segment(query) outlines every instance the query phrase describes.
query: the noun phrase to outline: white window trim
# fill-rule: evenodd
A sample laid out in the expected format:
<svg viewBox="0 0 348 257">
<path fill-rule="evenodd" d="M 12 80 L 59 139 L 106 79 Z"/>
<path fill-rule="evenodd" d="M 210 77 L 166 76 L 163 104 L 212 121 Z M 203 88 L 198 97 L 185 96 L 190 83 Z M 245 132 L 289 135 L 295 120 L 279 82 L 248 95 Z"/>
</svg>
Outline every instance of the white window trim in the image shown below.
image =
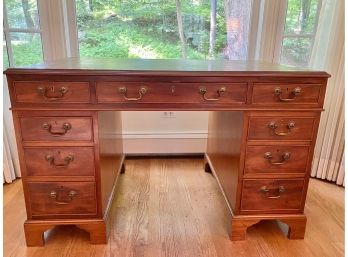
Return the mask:
<svg viewBox="0 0 348 257">
<path fill-rule="evenodd" d="M 293 34 L 285 34 L 284 32 L 286 19 L 287 11 L 287 0 L 286 3 L 283 23 L 283 30 L 282 35 L 280 39 L 277 51 L 278 51 L 277 60 L 280 64 L 281 60 L 281 56 L 282 46 L 284 38 L 310 38 L 311 40 L 311 47 L 309 55 L 310 57 L 312 52 L 316 33 L 319 19 L 320 12 L 322 5 L 322 0 L 318 0 L 317 11 L 316 9 L 316 14 L 313 31 L 311 34 L 303 34 L 299 35 Z"/>
<path fill-rule="evenodd" d="M 249 36 L 249 51 L 248 60 L 260 60 L 269 62 L 278 63 L 280 58 L 280 53 L 282 42 L 282 38 L 284 30 L 285 21 L 287 4 L 287 0 L 278 0 L 274 1 L 266 0 L 253 0 L 252 6 L 250 35 Z"/>
<path fill-rule="evenodd" d="M 3 1 L 3 31 L 5 38 L 6 45 L 8 56 L 9 65 L 14 67 L 15 63 L 13 57 L 13 50 L 11 42 L 11 34 L 9 34 L 15 32 L 24 33 L 39 33 L 42 40 L 42 31 L 39 27 L 39 29 L 33 28 L 12 28 L 9 26 L 8 19 L 6 4 L 6 1 Z M 43 55 L 44 57 L 44 53 L 43 51 Z M 40 16 L 39 19 L 40 21 Z"/>
<path fill-rule="evenodd" d="M 9 63 L 10 67 L 15 65 L 13 57 L 13 51 L 11 41 L 10 33 L 14 32 L 31 33 L 40 33 L 41 38 L 43 57 L 43 61 L 51 61 L 68 57 L 74 57 L 79 55 L 78 48 L 78 41 L 76 21 L 75 0 L 37 0 L 37 5 L 40 28 L 37 29 L 33 28 L 9 28 L 8 19 L 5 0 L 3 3 L 3 18 L 4 24 L 3 29 L 8 55 Z"/>
</svg>

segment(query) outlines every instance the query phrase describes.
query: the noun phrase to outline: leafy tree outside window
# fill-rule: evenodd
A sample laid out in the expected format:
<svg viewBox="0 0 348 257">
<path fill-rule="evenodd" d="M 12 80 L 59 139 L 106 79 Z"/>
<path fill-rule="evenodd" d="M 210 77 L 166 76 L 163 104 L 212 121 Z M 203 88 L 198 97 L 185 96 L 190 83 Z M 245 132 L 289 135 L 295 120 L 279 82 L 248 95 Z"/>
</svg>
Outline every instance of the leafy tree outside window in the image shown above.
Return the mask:
<svg viewBox="0 0 348 257">
<path fill-rule="evenodd" d="M 321 6 L 321 0 L 288 0 L 287 12 L 281 51 L 281 63 L 304 67 L 308 66 L 317 26 L 319 14 Z"/>
<path fill-rule="evenodd" d="M 43 58 L 43 55 L 41 39 L 41 33 L 38 14 L 37 4 L 37 0 L 5 0 L 3 9 L 4 19 L 4 37 L 3 46 L 8 51 L 4 51 L 4 59 L 3 61 L 4 67 L 11 66 L 18 66 L 32 64 L 42 62 Z"/>
<path fill-rule="evenodd" d="M 132 58 L 167 59 L 172 58 L 207 59 L 246 59 L 248 42 L 251 4 L 251 0 L 177 0 L 173 1 L 159 0 L 146 0 L 142 1 L 134 0 L 121 1 L 105 0 L 76 0 L 76 6 L 79 48 L 80 56 L 91 57 Z"/>
</svg>

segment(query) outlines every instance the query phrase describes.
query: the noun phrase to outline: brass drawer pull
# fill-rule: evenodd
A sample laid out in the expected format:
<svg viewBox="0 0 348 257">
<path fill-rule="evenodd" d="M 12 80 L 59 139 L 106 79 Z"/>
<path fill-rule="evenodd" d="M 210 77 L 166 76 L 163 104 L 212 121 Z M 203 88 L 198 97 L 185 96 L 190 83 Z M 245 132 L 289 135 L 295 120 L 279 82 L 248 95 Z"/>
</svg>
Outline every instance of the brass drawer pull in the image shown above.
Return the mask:
<svg viewBox="0 0 348 257">
<path fill-rule="evenodd" d="M 42 96 L 46 99 L 52 101 L 58 100 L 64 97 L 67 92 L 68 92 L 68 88 L 66 87 L 60 87 L 57 91 L 56 93 L 55 91 L 53 86 L 49 88 L 49 90 L 46 88 L 48 87 L 38 87 L 37 90 L 38 94 Z M 51 95 L 52 94 L 48 94 L 48 91 L 50 91 L 53 93 L 55 92 L 55 94 Z"/>
<path fill-rule="evenodd" d="M 277 97 L 278 95 L 279 100 L 283 102 L 290 102 L 295 100 L 297 96 L 301 94 L 301 90 L 302 91 L 300 87 L 297 87 L 293 89 L 291 93 L 292 93 L 293 97 L 291 98 L 283 98 L 282 95 L 282 89 L 280 87 L 276 87 L 275 89 L 274 87 L 274 93 Z"/>
<path fill-rule="evenodd" d="M 72 127 L 73 126 L 69 123 L 64 123 L 61 128 L 64 131 L 52 131 L 52 125 L 48 123 L 44 123 L 41 125 L 42 129 L 46 130 L 51 134 L 54 136 L 60 136 L 66 134 Z"/>
<path fill-rule="evenodd" d="M 274 135 L 275 134 L 279 136 L 284 136 L 288 135 L 295 126 L 295 122 L 291 121 L 287 124 L 286 128 L 287 126 L 287 132 L 280 132 L 277 130 L 278 126 L 275 122 L 270 122 L 268 125 L 268 127 L 274 131 Z"/>
<path fill-rule="evenodd" d="M 142 99 L 143 95 L 145 95 L 147 91 L 148 90 L 144 87 L 142 87 L 138 90 L 139 96 L 140 97 L 135 98 L 127 97 L 127 88 L 125 87 L 120 87 L 119 89 L 119 93 L 122 94 L 124 99 L 128 101 L 137 101 Z"/>
<path fill-rule="evenodd" d="M 59 196 L 60 195 L 56 192 L 58 191 L 51 191 L 50 193 L 50 197 L 55 200 L 55 203 L 58 204 L 63 205 L 68 204 L 79 194 L 76 191 L 72 190 L 68 193 L 68 201 L 60 201 L 58 200 Z"/>
<path fill-rule="evenodd" d="M 275 199 L 280 198 L 281 194 L 285 192 L 285 187 L 283 186 L 279 186 L 277 190 L 278 194 L 274 196 L 269 196 L 269 194 L 270 190 L 265 186 L 263 186 L 260 188 L 260 192 L 264 194 L 267 198 L 271 199 Z"/>
<path fill-rule="evenodd" d="M 204 100 L 209 101 L 216 101 L 220 99 L 220 97 L 221 97 L 225 94 L 226 90 L 226 88 L 225 87 L 221 87 L 221 88 L 217 90 L 218 97 L 216 98 L 208 98 L 206 97 L 207 89 L 205 87 L 201 87 L 200 89 L 199 87 L 199 93 L 202 94 Z"/>
<path fill-rule="evenodd" d="M 277 162 L 272 162 L 272 159 L 273 157 L 271 152 L 267 152 L 264 154 L 264 158 L 268 160 L 272 165 L 281 165 L 285 163 L 286 161 L 290 159 L 290 153 L 288 152 L 284 152 L 281 156 L 281 161 Z"/>
<path fill-rule="evenodd" d="M 52 155 L 46 155 L 45 158 L 50 164 L 51 165 L 55 166 L 56 167 L 66 167 L 74 160 L 74 156 L 73 155 L 69 155 L 64 158 L 64 163 L 60 163 L 60 164 L 55 163 L 55 157 Z"/>
</svg>

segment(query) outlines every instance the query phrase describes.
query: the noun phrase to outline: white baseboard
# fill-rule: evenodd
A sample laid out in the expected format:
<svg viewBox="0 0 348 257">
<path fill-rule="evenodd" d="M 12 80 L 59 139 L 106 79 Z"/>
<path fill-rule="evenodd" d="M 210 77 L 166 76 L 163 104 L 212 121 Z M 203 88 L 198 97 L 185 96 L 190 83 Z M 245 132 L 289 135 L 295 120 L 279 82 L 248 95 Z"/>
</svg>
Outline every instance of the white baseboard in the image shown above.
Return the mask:
<svg viewBox="0 0 348 257">
<path fill-rule="evenodd" d="M 198 138 L 137 138 L 135 139 L 127 138 L 123 140 L 123 145 L 124 153 L 127 154 L 177 154 L 200 153 L 204 153 L 206 150 L 206 139 Z"/>
<path fill-rule="evenodd" d="M 125 154 L 178 154 L 203 153 L 206 151 L 207 139 L 207 133 L 203 132 L 182 132 L 176 133 L 154 132 L 143 132 L 139 133 L 129 132 L 123 132 L 122 136 L 123 140 L 123 150 Z M 118 137 L 120 136 L 116 134 L 109 133 L 101 135 L 105 138 L 109 138 Z"/>
</svg>

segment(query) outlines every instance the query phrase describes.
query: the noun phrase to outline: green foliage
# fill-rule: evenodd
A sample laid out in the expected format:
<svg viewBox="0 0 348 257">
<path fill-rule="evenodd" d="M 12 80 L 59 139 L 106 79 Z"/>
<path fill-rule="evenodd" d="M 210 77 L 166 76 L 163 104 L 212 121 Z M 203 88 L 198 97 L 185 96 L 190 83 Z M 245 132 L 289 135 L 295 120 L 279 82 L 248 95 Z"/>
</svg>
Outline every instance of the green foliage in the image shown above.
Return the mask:
<svg viewBox="0 0 348 257">
<path fill-rule="evenodd" d="M 307 66 L 309 61 L 312 44 L 312 34 L 315 33 L 315 25 L 317 12 L 318 0 L 288 0 L 288 5 L 285 28 L 282 51 L 282 62 L 293 65 L 300 66 Z M 298 35 L 301 37 L 294 37 L 294 35 Z"/>
<path fill-rule="evenodd" d="M 181 58 L 181 51 L 177 28 L 177 18 L 175 1 L 153 0 L 104 1 L 98 0 L 93 0 L 93 13 L 91 10 L 88 0 L 77 0 L 77 15 L 79 32 L 80 52 L 80 56 L 114 57 L 123 58 Z M 208 54 L 209 46 L 210 18 L 210 0 L 204 0 L 197 2 L 181 0 L 183 22 L 185 38 L 187 43 L 188 58 L 197 59 L 206 59 Z M 218 1 L 217 16 L 217 22 L 216 53 L 220 53 L 226 44 L 226 30 L 223 5 L 223 1 Z M 223 55 L 216 54 L 219 58 Z M 104 5 L 100 5 L 101 1 Z"/>
<path fill-rule="evenodd" d="M 315 21 L 317 10 L 318 0 L 288 0 L 287 14 L 286 19 L 285 34 L 304 34 L 313 33 L 315 25 Z"/>
<path fill-rule="evenodd" d="M 76 7 L 80 56 L 93 57 L 134 58 L 181 58 L 181 51 L 177 20 L 176 5 L 175 0 L 76 0 Z M 208 59 L 210 24 L 210 8 L 211 0 L 180 0 L 182 13 L 184 35 L 186 41 L 187 57 L 193 59 Z M 286 21 L 285 34 L 302 35 L 313 33 L 317 10 L 318 0 L 288 0 L 288 7 Z M 36 36 L 29 39 L 22 37 L 15 38 L 12 43 L 15 65 L 22 65 L 36 63 L 42 61 L 42 48 L 40 39 Z M 289 38 L 284 39 L 282 51 L 282 58 L 288 63 L 306 65 L 310 51 L 312 42 L 310 38 Z M 226 22 L 224 8 L 224 0 L 217 0 L 217 20 L 214 58 L 220 59 L 224 58 L 223 53 L 226 46 Z M 28 22 L 25 18 L 21 0 L 7 0 L 6 3 L 9 20 L 11 27 L 25 28 Z M 35 26 L 38 25 L 36 0 L 27 0 L 29 8 L 28 12 L 33 21 Z M 5 54 L 3 64 L 7 65 Z"/>
<path fill-rule="evenodd" d="M 311 51 L 311 40 L 308 38 L 285 38 L 283 41 L 283 51 L 282 53 L 283 61 L 287 63 L 288 64 L 302 66 L 307 66 L 309 58 L 309 55 Z"/>
<path fill-rule="evenodd" d="M 43 57 L 42 55 L 42 51 L 41 40 L 38 38 L 34 38 L 32 41 L 14 45 L 12 45 L 13 51 L 13 56 L 16 66 L 20 66 L 33 64 L 42 62 Z"/>
</svg>

